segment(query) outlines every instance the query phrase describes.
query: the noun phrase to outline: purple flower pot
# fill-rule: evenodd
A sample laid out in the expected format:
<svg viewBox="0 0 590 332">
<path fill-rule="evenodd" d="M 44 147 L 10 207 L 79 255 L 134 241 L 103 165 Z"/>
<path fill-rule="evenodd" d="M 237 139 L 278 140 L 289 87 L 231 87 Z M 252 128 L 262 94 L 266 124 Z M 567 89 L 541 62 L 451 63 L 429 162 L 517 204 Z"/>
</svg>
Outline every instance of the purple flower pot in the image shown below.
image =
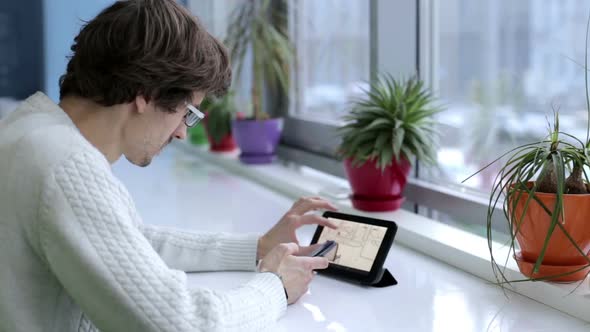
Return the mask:
<svg viewBox="0 0 590 332">
<path fill-rule="evenodd" d="M 276 119 L 260 120 L 234 120 L 232 124 L 232 133 L 241 151 L 240 160 L 247 164 L 262 164 L 271 163 L 276 157 L 275 151 L 280 138 L 283 127 L 283 119 L 277 117 Z"/>
</svg>

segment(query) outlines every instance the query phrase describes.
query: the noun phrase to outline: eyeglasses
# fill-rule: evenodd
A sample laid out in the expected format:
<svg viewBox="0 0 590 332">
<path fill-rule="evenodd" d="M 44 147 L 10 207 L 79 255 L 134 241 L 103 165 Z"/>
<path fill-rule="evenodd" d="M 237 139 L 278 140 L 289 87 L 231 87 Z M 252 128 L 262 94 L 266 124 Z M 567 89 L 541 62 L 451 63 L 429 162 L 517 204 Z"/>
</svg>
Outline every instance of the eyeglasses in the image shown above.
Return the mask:
<svg viewBox="0 0 590 332">
<path fill-rule="evenodd" d="M 189 128 L 193 127 L 199 123 L 205 116 L 205 115 L 194 106 L 187 103 L 186 105 L 187 109 L 187 111 L 184 117 L 184 121 L 187 127 Z"/>
</svg>

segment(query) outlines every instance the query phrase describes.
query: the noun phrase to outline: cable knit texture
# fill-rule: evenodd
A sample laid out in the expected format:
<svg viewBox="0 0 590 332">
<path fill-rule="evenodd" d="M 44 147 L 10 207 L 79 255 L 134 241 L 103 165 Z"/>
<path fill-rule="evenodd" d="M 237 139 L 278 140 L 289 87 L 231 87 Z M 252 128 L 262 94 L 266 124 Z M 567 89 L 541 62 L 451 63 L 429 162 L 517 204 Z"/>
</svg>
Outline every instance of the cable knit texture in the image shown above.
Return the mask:
<svg viewBox="0 0 590 332">
<path fill-rule="evenodd" d="M 0 331 L 130 331 L 253 331 L 267 329 L 284 313 L 286 303 L 281 281 L 272 274 L 255 274 L 252 280 L 238 288 L 225 292 L 187 287 L 185 271 L 240 270 L 254 270 L 257 236 L 216 233 L 194 233 L 143 224 L 125 187 L 112 175 L 110 166 L 102 154 L 86 141 L 63 111 L 43 94 L 37 93 L 25 101 L 17 110 L 0 123 L 0 254 Z"/>
</svg>

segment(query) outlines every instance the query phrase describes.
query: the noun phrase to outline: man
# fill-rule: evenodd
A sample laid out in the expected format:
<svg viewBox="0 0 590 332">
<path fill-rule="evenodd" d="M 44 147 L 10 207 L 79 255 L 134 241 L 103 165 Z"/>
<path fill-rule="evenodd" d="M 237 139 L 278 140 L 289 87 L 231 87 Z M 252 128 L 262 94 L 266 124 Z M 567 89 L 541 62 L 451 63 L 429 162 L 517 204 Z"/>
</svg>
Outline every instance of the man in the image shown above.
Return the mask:
<svg viewBox="0 0 590 332">
<path fill-rule="evenodd" d="M 111 173 L 110 165 L 123 155 L 135 165 L 147 166 L 155 155 L 173 139 L 185 139 L 187 127 L 198 122 L 198 106 L 206 94 L 224 94 L 232 78 L 227 51 L 187 11 L 172 0 L 131 0 L 115 3 L 85 25 L 75 39 L 66 72 L 60 80 L 60 102 L 57 106 L 45 94 L 37 93 L 26 100 L 0 124 L 0 331 L 126 331 L 184 331 L 257 330 L 266 327 L 282 315 L 288 303 L 293 303 L 306 291 L 315 269 L 325 268 L 329 262 L 324 258 L 303 257 L 312 248 L 298 248 L 295 230 L 303 224 L 319 224 L 335 228 L 327 219 L 306 212 L 318 209 L 334 209 L 329 203 L 318 198 L 308 198 L 298 201 L 272 229 L 262 236 L 219 234 L 195 234 L 143 225 L 126 189 Z M 260 259 L 259 269 L 251 281 L 236 289 L 226 292 L 188 288 L 184 271 L 253 270 Z"/>
</svg>

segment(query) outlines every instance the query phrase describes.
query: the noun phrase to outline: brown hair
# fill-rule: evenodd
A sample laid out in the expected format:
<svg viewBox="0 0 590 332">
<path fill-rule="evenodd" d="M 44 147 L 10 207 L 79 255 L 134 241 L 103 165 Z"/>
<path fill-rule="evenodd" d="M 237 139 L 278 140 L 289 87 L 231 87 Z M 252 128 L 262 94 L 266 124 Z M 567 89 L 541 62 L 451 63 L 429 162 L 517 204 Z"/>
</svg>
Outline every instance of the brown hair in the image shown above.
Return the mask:
<svg viewBox="0 0 590 332">
<path fill-rule="evenodd" d="M 194 16 L 173 0 L 131 0 L 116 2 L 82 27 L 71 48 L 73 53 L 69 58 L 66 72 L 60 79 L 60 99 L 72 95 L 88 98 L 104 106 L 131 102 L 136 96 L 141 95 L 170 111 L 185 101 L 189 101 L 193 92 L 198 91 L 218 95 L 225 94 L 231 82 L 231 68 L 227 50 L 217 39 L 210 35 Z"/>
</svg>

